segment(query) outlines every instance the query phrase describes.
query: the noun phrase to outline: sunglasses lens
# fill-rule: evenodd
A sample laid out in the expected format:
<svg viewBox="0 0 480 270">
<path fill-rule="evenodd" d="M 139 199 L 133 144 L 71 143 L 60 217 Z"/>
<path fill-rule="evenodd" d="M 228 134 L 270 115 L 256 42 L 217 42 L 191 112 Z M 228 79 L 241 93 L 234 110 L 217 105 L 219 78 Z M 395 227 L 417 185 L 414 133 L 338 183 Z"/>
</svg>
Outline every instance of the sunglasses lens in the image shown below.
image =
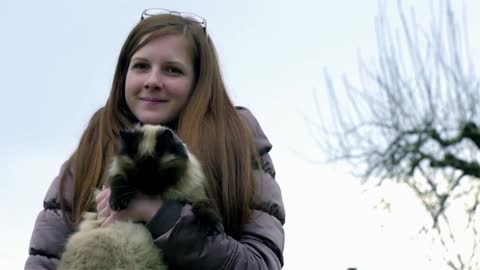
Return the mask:
<svg viewBox="0 0 480 270">
<path fill-rule="evenodd" d="M 203 27 L 205 28 L 206 26 L 206 20 L 203 18 L 195 14 L 189 13 L 185 13 L 174 11 L 167 10 L 167 9 L 154 8 L 152 9 L 148 9 L 143 11 L 142 15 L 142 19 L 147 17 L 164 14 L 169 14 L 181 17 L 187 20 L 198 23 Z"/>
<path fill-rule="evenodd" d="M 166 14 L 170 14 L 171 12 L 171 11 L 164 9 L 147 9 L 146 11 L 145 9 L 143 13 L 144 17 L 148 17 L 157 15 Z"/>
<path fill-rule="evenodd" d="M 201 17 L 200 17 L 197 15 L 189 13 L 182 13 L 179 15 L 185 19 L 202 24 L 203 26 L 205 22 L 205 20 Z"/>
</svg>

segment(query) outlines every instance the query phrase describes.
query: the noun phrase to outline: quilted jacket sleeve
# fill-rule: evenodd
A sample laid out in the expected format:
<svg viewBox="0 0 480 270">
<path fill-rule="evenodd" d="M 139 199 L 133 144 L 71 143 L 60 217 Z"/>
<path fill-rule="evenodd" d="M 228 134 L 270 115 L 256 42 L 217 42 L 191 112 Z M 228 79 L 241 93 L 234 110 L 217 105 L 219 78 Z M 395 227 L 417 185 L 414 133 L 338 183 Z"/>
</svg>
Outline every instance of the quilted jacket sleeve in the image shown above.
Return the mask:
<svg viewBox="0 0 480 270">
<path fill-rule="evenodd" d="M 24 270 L 52 270 L 56 269 L 60 257 L 63 251 L 66 240 L 72 231 L 65 223 L 63 219 L 63 214 L 60 209 L 59 198 L 59 190 L 60 178 L 58 175 L 50 186 L 44 199 L 43 208 L 38 215 L 34 227 L 29 246 L 29 255 L 26 261 Z M 72 177 L 70 172 L 66 174 L 67 179 L 65 189 L 71 190 Z M 71 206 L 71 201 L 67 195 L 67 206 Z M 63 174 L 64 164 L 59 175 Z"/>
<path fill-rule="evenodd" d="M 242 236 L 238 239 L 234 239 L 225 234 L 205 237 L 195 224 L 195 217 L 191 211 L 191 207 L 187 205 L 182 208 L 172 203 L 159 211 L 154 220 L 162 220 L 167 223 L 172 223 L 172 227 L 147 225 L 154 235 L 161 235 L 155 239 L 155 243 L 164 250 L 168 262 L 176 269 L 281 269 L 283 265 L 284 233 L 283 225 L 285 221 L 285 213 L 280 189 L 275 179 L 275 171 L 270 157 L 268 153 L 272 147 L 254 117 L 245 108 L 239 108 L 239 112 L 248 120 L 253 129 L 256 145 L 263 162 L 263 169 L 255 171 L 256 196 L 255 201 L 262 206 L 253 211 L 250 221 L 245 227 Z M 175 211 L 179 211 L 175 220 Z"/>
</svg>

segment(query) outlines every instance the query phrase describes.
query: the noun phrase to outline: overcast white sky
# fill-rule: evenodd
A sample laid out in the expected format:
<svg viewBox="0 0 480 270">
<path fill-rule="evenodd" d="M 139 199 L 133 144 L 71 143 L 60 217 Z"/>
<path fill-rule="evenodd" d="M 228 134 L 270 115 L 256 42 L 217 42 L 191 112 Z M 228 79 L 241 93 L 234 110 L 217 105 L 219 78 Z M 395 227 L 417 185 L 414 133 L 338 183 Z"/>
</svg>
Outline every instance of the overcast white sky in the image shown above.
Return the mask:
<svg viewBox="0 0 480 270">
<path fill-rule="evenodd" d="M 250 108 L 258 119 L 274 146 L 272 154 L 287 211 L 285 258 L 285 269 L 344 269 L 355 266 L 360 270 L 397 269 L 442 269 L 427 256 L 429 247 L 414 234 L 423 219 L 412 198 L 399 189 L 383 191 L 383 196 L 391 196 L 393 213 L 389 214 L 373 208 L 382 196 L 375 192 L 368 192 L 340 166 L 327 166 L 307 161 L 321 158 L 321 153 L 305 126 L 304 115 L 315 118 L 313 91 L 324 91 L 323 69 L 327 68 L 337 80 L 342 73 L 355 75 L 357 71 L 357 54 L 359 49 L 366 58 L 374 55 L 376 45 L 373 21 L 377 11 L 377 0 L 307 0 L 285 1 L 272 0 L 216 1 L 129 1 L 125 0 L 83 1 L 33 1 L 18 0 L 0 2 L 0 118 L 3 128 L 0 134 L 0 163 L 2 167 L 0 195 L 2 219 L 0 223 L 0 269 L 21 269 L 28 253 L 28 245 L 36 216 L 42 208 L 42 200 L 50 183 L 57 174 L 60 166 L 76 147 L 79 137 L 92 113 L 105 102 L 110 87 L 114 67 L 121 45 L 145 8 L 159 7 L 196 13 L 207 19 L 209 32 L 217 47 L 225 80 L 235 103 Z M 479 5 L 478 1 L 467 0 L 472 47 L 479 48 Z M 410 0 L 420 17 L 427 17 L 428 0 Z"/>
</svg>

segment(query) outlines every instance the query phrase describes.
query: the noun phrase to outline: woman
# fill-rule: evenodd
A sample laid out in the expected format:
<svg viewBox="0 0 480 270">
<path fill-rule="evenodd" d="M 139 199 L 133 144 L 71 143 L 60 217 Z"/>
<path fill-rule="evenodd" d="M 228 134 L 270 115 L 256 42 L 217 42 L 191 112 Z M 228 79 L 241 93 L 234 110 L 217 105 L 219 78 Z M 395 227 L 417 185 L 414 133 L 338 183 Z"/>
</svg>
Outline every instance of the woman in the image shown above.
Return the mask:
<svg viewBox="0 0 480 270">
<path fill-rule="evenodd" d="M 207 33 L 205 20 L 195 15 L 158 9 L 150 9 L 143 12 L 142 19 L 130 33 L 121 50 L 114 76 L 112 88 L 106 104 L 93 115 L 74 154 L 62 167 L 60 174 L 52 183 L 45 198 L 44 209 L 37 218 L 31 240 L 29 254 L 25 269 L 55 269 L 67 239 L 85 211 L 92 207 L 90 203 L 93 198 L 92 190 L 102 186 L 102 175 L 115 150 L 116 136 L 120 130 L 131 127 L 136 123 L 167 125 L 174 130 L 201 162 L 209 180 L 208 194 L 223 220 L 225 233 L 206 237 L 197 226 L 190 205 L 138 195 L 126 210 L 116 212 L 111 210 L 108 203 L 110 189 L 106 186 L 96 198 L 98 215 L 106 220 L 101 226 L 107 226 L 117 220 L 132 220 L 145 223 L 156 245 L 164 250 L 165 256 L 170 265 L 177 269 L 279 269 L 283 266 L 284 224 L 284 209 L 279 187 L 274 178 L 275 172 L 268 153 L 271 145 L 255 119 L 247 109 L 234 106 L 228 96 L 222 79 L 214 46 Z M 251 205 L 262 205 L 252 210 Z"/>
</svg>

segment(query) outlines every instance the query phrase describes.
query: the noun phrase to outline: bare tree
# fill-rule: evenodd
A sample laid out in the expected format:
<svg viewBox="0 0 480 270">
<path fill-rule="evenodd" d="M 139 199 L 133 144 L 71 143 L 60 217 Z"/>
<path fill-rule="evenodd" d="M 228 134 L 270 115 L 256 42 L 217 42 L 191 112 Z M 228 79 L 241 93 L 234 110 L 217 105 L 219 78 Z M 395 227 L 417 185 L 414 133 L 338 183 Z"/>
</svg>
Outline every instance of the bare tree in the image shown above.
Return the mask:
<svg viewBox="0 0 480 270">
<path fill-rule="evenodd" d="M 321 117 L 317 136 L 318 142 L 331 161 L 348 161 L 364 181 L 376 181 L 380 184 L 390 181 L 406 184 L 419 198 L 432 221 L 428 229 L 438 234 L 441 243 L 447 252 L 445 262 L 452 269 L 480 269 L 479 260 L 475 255 L 478 240 L 476 215 L 480 197 L 480 88 L 479 77 L 469 45 L 464 11 L 457 17 L 449 0 L 443 0 L 431 5 L 432 15 L 428 27 L 421 27 L 412 9 L 407 13 L 398 1 L 399 28 L 394 28 L 385 14 L 385 4 L 380 4 L 380 12 L 375 21 L 378 50 L 378 56 L 373 64 L 359 60 L 359 84 L 353 85 L 348 78 L 343 78 L 343 88 L 336 87 L 329 75 L 325 74 L 329 108 L 318 112 Z M 465 215 L 469 220 L 467 228 L 472 234 L 471 250 L 467 253 L 455 249 L 451 244 L 457 240 L 451 226 L 455 221 L 449 219 L 449 208 L 460 202 L 465 205 Z"/>
</svg>

